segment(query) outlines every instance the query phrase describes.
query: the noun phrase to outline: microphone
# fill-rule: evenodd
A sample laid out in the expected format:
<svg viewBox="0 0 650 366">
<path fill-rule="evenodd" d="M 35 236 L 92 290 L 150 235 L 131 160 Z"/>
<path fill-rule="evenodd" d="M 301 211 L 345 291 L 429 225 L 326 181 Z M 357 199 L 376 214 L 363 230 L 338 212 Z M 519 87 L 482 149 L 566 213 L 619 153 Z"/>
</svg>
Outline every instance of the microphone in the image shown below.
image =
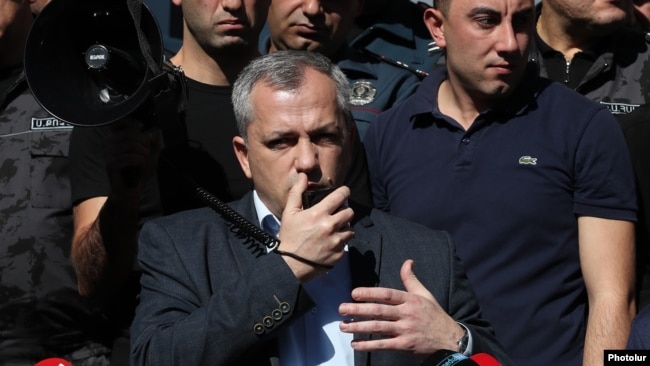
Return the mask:
<svg viewBox="0 0 650 366">
<path fill-rule="evenodd" d="M 484 353 L 479 353 L 469 357 L 451 350 L 438 350 L 423 361 L 422 366 L 502 366 L 494 357 Z"/>
</svg>

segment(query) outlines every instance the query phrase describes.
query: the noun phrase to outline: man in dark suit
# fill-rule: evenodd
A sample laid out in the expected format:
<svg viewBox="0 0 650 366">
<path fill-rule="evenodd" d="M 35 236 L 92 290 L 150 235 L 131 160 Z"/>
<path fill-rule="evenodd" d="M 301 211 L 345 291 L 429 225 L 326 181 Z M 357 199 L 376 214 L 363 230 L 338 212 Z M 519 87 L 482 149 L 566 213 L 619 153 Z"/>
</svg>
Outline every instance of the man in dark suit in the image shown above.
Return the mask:
<svg viewBox="0 0 650 366">
<path fill-rule="evenodd" d="M 325 57 L 316 52 L 280 51 L 257 59 L 243 70 L 233 88 L 233 103 L 240 133 L 232 142 L 244 173 L 253 181 L 255 190 L 229 208 L 213 200 L 213 207 L 181 213 L 146 223 L 141 234 L 138 256 L 142 271 L 140 300 L 132 327 L 132 364 L 245 365 L 257 364 L 419 365 L 425 357 L 445 348 L 466 355 L 485 352 L 498 357 L 505 365 L 509 362 L 487 322 L 480 318 L 480 308 L 448 235 L 347 202 L 351 191 L 342 184 L 350 163 L 353 123 L 348 106 L 350 91 L 345 75 Z M 332 192 L 311 206 L 302 202 L 303 192 L 334 187 Z M 412 268 L 417 260 L 417 279 Z M 272 235 L 259 231 L 258 224 Z"/>
</svg>

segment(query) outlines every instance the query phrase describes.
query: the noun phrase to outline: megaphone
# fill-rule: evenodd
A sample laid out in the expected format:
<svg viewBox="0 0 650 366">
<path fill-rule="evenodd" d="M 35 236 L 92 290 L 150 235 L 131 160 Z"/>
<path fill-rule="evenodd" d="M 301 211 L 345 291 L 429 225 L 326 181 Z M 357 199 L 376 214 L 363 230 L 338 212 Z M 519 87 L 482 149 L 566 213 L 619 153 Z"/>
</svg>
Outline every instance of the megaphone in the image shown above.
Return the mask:
<svg viewBox="0 0 650 366">
<path fill-rule="evenodd" d="M 29 33 L 25 49 L 24 66 L 26 79 L 35 98 L 44 109 L 54 116 L 73 125 L 88 126 L 104 125 L 133 114 L 157 93 L 151 81 L 157 77 L 155 68 L 162 68 L 163 54 L 162 37 L 155 18 L 147 6 L 140 0 L 136 0 L 139 14 L 133 15 L 133 4 L 123 0 L 52 0 L 36 18 Z"/>
</svg>

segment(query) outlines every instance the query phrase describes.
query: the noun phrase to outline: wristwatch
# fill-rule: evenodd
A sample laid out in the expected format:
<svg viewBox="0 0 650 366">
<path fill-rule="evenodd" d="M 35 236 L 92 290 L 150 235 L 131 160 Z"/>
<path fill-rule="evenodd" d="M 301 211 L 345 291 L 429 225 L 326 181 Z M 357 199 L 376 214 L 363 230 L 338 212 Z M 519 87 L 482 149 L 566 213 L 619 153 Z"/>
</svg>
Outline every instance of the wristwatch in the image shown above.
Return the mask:
<svg viewBox="0 0 650 366">
<path fill-rule="evenodd" d="M 467 351 L 469 337 L 467 329 L 464 327 L 462 327 L 464 332 L 464 334 L 458 341 L 458 353 L 463 354 L 465 354 L 466 349 Z"/>
</svg>

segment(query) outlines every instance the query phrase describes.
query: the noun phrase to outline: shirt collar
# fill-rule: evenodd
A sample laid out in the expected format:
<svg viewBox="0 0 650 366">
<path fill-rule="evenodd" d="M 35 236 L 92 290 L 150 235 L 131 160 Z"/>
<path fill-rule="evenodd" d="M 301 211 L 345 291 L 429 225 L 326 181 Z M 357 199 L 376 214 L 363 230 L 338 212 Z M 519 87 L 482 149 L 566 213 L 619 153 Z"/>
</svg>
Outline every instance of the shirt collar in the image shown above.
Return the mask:
<svg viewBox="0 0 650 366">
<path fill-rule="evenodd" d="M 280 223 L 280 221 L 276 216 L 272 214 L 265 204 L 262 201 L 259 197 L 257 191 L 253 189 L 253 198 L 254 204 L 258 219 L 258 223 L 261 228 L 262 226 L 262 220 L 268 215 L 272 215 L 277 222 Z"/>
<path fill-rule="evenodd" d="M 444 118 L 437 104 L 439 88 L 443 81 L 447 79 L 448 73 L 446 67 L 438 67 L 428 76 L 423 80 L 411 99 L 411 104 L 409 114 L 409 122 L 413 123 L 419 116 L 426 115 L 431 115 L 436 118 Z M 537 96 L 541 90 L 539 80 L 537 65 L 530 61 L 521 83 L 516 91 L 504 102 L 495 106 L 482 113 L 489 113 L 494 112 L 515 115 L 523 113 L 535 105 Z"/>
<path fill-rule="evenodd" d="M 600 38 L 591 49 L 580 50 L 580 53 L 592 59 L 596 59 L 599 55 L 613 52 L 612 50 L 616 49 L 617 42 L 620 42 L 619 38 L 625 34 L 621 31 L 617 31 L 612 34 Z M 541 55 L 547 56 L 557 53 L 561 54 L 560 52 L 552 48 L 544 41 L 540 38 L 537 29 L 534 33 L 534 42 L 531 42 L 531 56 L 536 49 Z M 542 4 L 541 1 L 535 6 L 536 12 L 536 23 L 537 23 L 542 12 Z"/>
</svg>

